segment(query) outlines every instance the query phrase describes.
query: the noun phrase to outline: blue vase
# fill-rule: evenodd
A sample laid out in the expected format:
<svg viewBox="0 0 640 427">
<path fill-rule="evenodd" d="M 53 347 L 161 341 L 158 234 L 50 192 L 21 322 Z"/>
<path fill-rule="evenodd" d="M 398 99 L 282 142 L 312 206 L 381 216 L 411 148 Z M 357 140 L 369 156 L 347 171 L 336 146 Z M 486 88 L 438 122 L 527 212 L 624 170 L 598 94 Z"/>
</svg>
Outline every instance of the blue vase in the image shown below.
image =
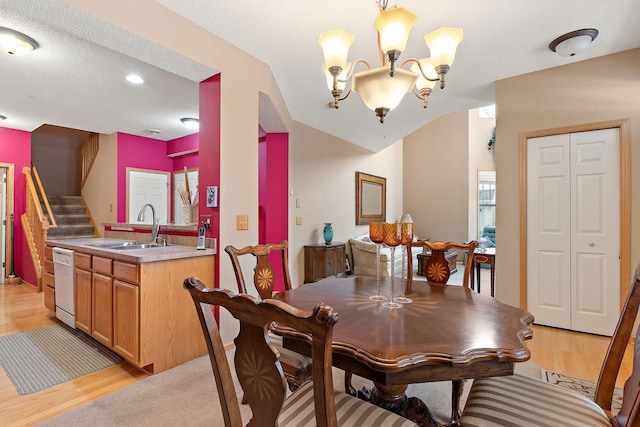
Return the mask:
<svg viewBox="0 0 640 427">
<path fill-rule="evenodd" d="M 323 235 L 326 244 L 330 244 L 333 238 L 333 232 L 332 223 L 326 223 L 324 224 Z"/>
</svg>

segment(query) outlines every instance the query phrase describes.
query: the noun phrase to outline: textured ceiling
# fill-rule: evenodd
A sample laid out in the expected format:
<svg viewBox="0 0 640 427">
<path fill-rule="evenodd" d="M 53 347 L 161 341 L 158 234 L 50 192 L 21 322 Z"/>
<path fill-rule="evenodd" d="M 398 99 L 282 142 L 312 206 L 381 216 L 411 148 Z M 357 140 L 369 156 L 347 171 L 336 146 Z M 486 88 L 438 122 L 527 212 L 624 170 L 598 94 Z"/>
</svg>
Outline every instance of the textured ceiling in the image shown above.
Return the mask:
<svg viewBox="0 0 640 427">
<path fill-rule="evenodd" d="M 459 48 L 444 90 L 434 89 L 428 109 L 423 111 L 420 101 L 411 94 L 380 124 L 372 111 L 367 109 L 356 94 L 351 94 L 337 112 L 326 105 L 331 100 L 321 69 L 322 53 L 317 41 L 319 32 L 340 28 L 356 35 L 349 57 L 350 61 L 361 57 L 377 67 L 376 33 L 372 26 L 378 10 L 373 0 L 326 0 L 319 2 L 292 0 L 267 1 L 261 0 L 156 0 L 161 4 L 270 65 L 293 119 L 372 150 L 382 149 L 441 115 L 494 103 L 494 85 L 497 80 L 634 48 L 640 47 L 640 2 L 633 0 L 604 1 L 600 0 L 540 0 L 533 2 L 502 0 L 436 2 L 421 0 L 407 0 L 397 3 L 419 15 L 403 58 L 429 56 L 422 35 L 442 26 L 464 28 L 464 40 Z M 44 123 L 106 133 L 117 131 L 150 136 L 145 130 L 151 128 L 164 130 L 158 138 L 171 139 L 186 133 L 180 126 L 179 117 L 198 115 L 197 82 L 214 75 L 216 71 L 115 27 L 57 0 L 0 0 L 0 26 L 8 26 L 24 32 L 40 42 L 41 48 L 23 57 L 0 56 L 0 114 L 10 117 L 2 126 L 31 130 Z M 601 33 L 586 53 L 572 58 L 562 58 L 547 49 L 551 40 L 566 32 L 587 27 L 597 28 Z M 124 74 L 134 70 L 146 78 L 145 86 L 133 87 L 124 81 Z M 262 115 L 260 119 L 274 128 L 282 125 L 278 118 Z M 269 109 L 269 100 L 260 97 L 261 111 Z"/>
</svg>

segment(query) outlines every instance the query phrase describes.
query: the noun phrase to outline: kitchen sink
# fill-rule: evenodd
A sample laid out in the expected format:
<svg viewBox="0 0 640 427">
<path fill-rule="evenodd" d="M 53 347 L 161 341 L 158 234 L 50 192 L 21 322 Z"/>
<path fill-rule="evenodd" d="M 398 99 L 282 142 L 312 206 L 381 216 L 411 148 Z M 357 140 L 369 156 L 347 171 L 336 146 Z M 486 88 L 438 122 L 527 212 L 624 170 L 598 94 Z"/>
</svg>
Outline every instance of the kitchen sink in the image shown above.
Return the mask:
<svg viewBox="0 0 640 427">
<path fill-rule="evenodd" d="M 134 244 L 114 246 L 109 247 L 109 249 L 116 250 L 131 250 L 140 249 L 159 248 L 168 246 L 172 246 L 170 245 L 161 245 L 153 243 L 143 243 L 137 242 L 139 243 Z"/>
<path fill-rule="evenodd" d="M 144 243 L 145 242 L 135 241 L 129 241 L 121 242 L 123 241 L 118 241 L 116 242 L 104 242 L 89 244 L 85 245 L 87 246 L 111 249 L 109 248 L 119 247 L 139 245 Z"/>
</svg>

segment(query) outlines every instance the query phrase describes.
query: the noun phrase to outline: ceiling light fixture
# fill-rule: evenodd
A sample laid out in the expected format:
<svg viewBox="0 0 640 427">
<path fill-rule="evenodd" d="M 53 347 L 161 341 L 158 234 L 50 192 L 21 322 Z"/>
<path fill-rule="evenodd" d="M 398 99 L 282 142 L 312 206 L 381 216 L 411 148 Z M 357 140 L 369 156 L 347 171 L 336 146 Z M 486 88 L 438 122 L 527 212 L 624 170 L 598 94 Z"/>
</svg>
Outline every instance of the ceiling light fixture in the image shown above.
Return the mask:
<svg viewBox="0 0 640 427">
<path fill-rule="evenodd" d="M 38 43 L 30 37 L 17 31 L 4 27 L 0 27 L 0 49 L 3 51 L 13 55 L 22 55 L 39 47 Z"/>
<path fill-rule="evenodd" d="M 199 130 L 199 120 L 195 118 L 182 118 L 181 121 L 186 128 L 190 130 Z"/>
<path fill-rule="evenodd" d="M 6 120 L 6 116 L 2 115 L 0 115 L 0 121 L 2 121 Z"/>
<path fill-rule="evenodd" d="M 590 28 L 586 29 L 582 29 L 570 32 L 559 37 L 552 41 L 549 46 L 549 49 L 557 53 L 563 57 L 570 57 L 581 53 L 587 49 L 600 32 L 597 29 Z"/>
<path fill-rule="evenodd" d="M 373 27 L 378 31 L 378 48 L 381 57 L 382 67 L 372 69 L 367 61 L 358 58 L 352 65 L 347 61 L 348 50 L 355 36 L 342 30 L 329 31 L 320 34 L 319 43 L 324 53 L 324 61 L 322 68 L 326 76 L 329 89 L 334 98 L 330 105 L 334 108 L 339 109 L 339 102 L 347 98 L 351 91 L 359 93 L 366 106 L 374 111 L 382 124 L 387 113 L 397 107 L 415 83 L 414 94 L 423 101 L 423 107 L 427 109 L 427 99 L 438 80 L 442 89 L 445 85 L 445 76 L 454 60 L 456 50 L 463 37 L 463 30 L 456 28 L 441 28 L 424 36 L 425 42 L 431 53 L 431 58 L 419 59 L 409 58 L 396 68 L 396 63 L 407 44 L 409 33 L 418 16 L 402 7 L 394 6 L 388 8 L 388 0 L 379 0 L 377 3 L 380 10 Z M 365 64 L 368 69 L 354 74 L 354 67 L 360 63 Z M 351 78 L 351 85 L 346 95 L 341 98 L 343 91 Z M 413 63 L 410 70 L 403 68 L 408 63 Z"/>
<path fill-rule="evenodd" d="M 139 75 L 133 74 L 131 74 L 126 76 L 126 80 L 134 84 L 140 84 L 144 83 L 144 80 Z"/>
</svg>

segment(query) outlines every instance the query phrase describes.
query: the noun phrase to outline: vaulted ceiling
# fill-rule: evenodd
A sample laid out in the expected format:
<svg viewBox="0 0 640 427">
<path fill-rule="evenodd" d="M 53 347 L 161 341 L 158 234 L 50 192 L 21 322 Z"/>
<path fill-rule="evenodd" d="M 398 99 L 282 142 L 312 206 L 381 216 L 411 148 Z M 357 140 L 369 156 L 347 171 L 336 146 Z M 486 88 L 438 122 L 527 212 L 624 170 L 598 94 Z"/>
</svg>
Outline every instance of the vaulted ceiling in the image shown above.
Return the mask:
<svg viewBox="0 0 640 427">
<path fill-rule="evenodd" d="M 606 2 L 599 0 L 540 0 L 533 2 L 502 0 L 436 2 L 421 0 L 406 0 L 398 4 L 419 15 L 402 58 L 429 56 L 422 36 L 442 26 L 464 28 L 464 40 L 459 48 L 444 90 L 434 89 L 426 111 L 418 99 L 409 93 L 398 108 L 388 114 L 383 125 L 354 93 L 336 110 L 327 107 L 331 98 L 321 71 L 322 53 L 317 43 L 319 32 L 340 28 L 356 35 L 348 58 L 364 58 L 375 67 L 378 62 L 376 35 L 373 24 L 378 10 L 374 0 L 326 0 L 319 2 L 292 0 L 267 1 L 261 0 L 156 0 L 161 4 L 266 63 L 270 66 L 293 119 L 374 151 L 384 148 L 443 114 L 494 104 L 495 81 L 502 79 L 634 48 L 640 47 L 640 2 L 633 0 Z M 0 0 L 0 26 L 9 27 L 28 34 L 40 43 L 40 48 L 28 55 L 18 57 L 0 56 L 0 114 L 9 118 L 0 125 L 30 131 L 44 123 L 104 133 L 119 131 L 168 140 L 188 133 L 179 122 L 180 117 L 198 116 L 198 82 L 216 74 L 217 70 L 200 64 L 78 10 L 59 0 Z M 590 48 L 579 56 L 564 58 L 550 51 L 548 45 L 555 37 L 580 28 L 596 28 L 601 32 Z M 135 88 L 123 79 L 130 70 L 144 75 L 149 84 Z M 150 129 L 162 130 L 161 134 L 149 133 Z"/>
</svg>

